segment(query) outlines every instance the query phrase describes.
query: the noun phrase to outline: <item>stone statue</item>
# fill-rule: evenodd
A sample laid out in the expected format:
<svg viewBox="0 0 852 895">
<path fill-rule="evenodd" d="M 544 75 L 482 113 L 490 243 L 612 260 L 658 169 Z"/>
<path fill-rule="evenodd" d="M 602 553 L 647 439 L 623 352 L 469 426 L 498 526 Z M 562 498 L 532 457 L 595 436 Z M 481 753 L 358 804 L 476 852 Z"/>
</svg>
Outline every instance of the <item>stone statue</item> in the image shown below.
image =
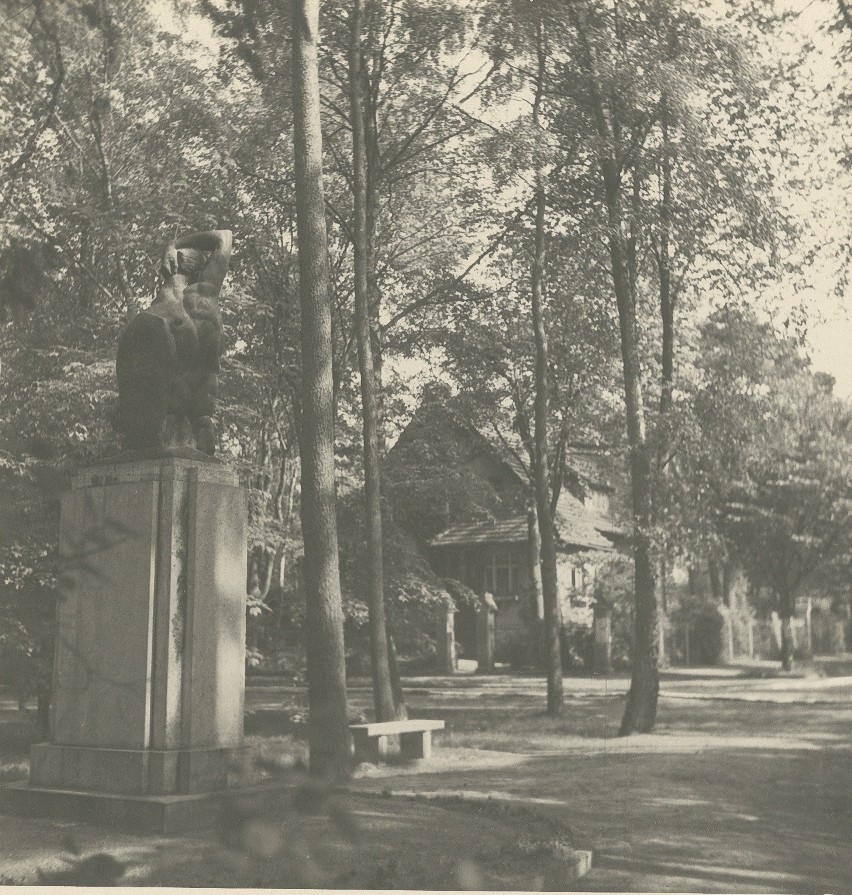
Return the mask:
<svg viewBox="0 0 852 895">
<path fill-rule="evenodd" d="M 217 377 L 224 340 L 217 298 L 227 271 L 232 249 L 232 231 L 217 230 L 187 234 L 169 243 L 163 251 L 157 295 L 151 305 L 131 319 L 119 338 L 116 364 L 119 395 L 117 426 L 123 435 L 126 448 L 159 452 L 182 448 L 194 448 L 210 455 L 215 453 L 216 436 L 213 417 L 217 398 Z"/>
</svg>

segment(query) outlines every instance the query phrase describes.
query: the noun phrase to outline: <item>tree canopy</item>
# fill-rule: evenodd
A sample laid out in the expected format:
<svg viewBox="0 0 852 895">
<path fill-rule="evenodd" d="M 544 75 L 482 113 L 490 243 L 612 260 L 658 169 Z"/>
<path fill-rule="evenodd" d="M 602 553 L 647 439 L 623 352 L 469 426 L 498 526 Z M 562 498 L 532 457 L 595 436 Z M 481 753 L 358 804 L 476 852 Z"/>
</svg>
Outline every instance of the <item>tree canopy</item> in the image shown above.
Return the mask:
<svg viewBox="0 0 852 895">
<path fill-rule="evenodd" d="M 821 308 L 840 308 L 847 287 L 849 163 L 847 144 L 851 31 L 846 2 L 821 0 L 801 13 L 677 0 L 586 0 L 569 4 L 548 0 L 398 0 L 360 3 L 359 41 L 352 42 L 352 0 L 325 0 L 319 16 L 318 73 L 330 321 L 331 395 L 346 615 L 358 629 L 369 601 L 357 512 L 372 444 L 377 466 L 423 400 L 439 394 L 477 425 L 509 438 L 528 470 L 558 492 L 570 442 L 592 442 L 628 456 L 634 491 L 628 514 L 637 572 L 633 587 L 644 707 L 626 727 L 648 728 L 654 718 L 658 589 L 670 561 L 691 565 L 736 562 L 779 599 L 780 614 L 788 618 L 803 587 L 848 562 L 849 403 L 808 358 L 807 339 Z M 0 552 L 0 636 L 32 653 L 50 631 L 48 606 L 56 584 L 57 497 L 71 468 L 119 448 L 113 425 L 115 338 L 125 318 L 150 302 L 161 248 L 178 230 L 228 227 L 236 234 L 234 262 L 220 302 L 227 341 L 221 376 L 220 452 L 236 465 L 250 494 L 250 633 L 260 648 L 303 619 L 292 607 L 304 571 L 299 440 L 306 420 L 297 215 L 289 4 L 179 0 L 155 6 L 122 0 L 10 0 L 3 39 L 9 64 L 0 73 L 0 482 L 5 500 Z M 434 577 L 420 548 L 450 500 L 474 515 L 494 512 L 493 497 L 452 476 L 439 482 L 417 476 L 429 466 L 405 438 L 396 449 L 412 475 L 391 464 L 389 481 L 372 490 L 372 520 L 385 523 L 383 571 L 391 635 L 410 623 L 404 606 L 444 603 L 454 586 Z M 359 350 L 372 364 L 374 433 L 364 441 Z"/>
</svg>

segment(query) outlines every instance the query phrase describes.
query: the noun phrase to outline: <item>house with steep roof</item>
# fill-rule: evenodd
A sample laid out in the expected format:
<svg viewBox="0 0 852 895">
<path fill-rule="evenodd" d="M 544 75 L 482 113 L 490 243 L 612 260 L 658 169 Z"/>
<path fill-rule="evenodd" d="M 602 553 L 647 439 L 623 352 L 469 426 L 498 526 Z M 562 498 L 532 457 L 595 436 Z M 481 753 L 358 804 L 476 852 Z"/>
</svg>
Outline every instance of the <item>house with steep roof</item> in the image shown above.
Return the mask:
<svg viewBox="0 0 852 895">
<path fill-rule="evenodd" d="M 460 488 L 449 496 L 443 518 L 431 520 L 422 539 L 433 569 L 440 577 L 456 579 L 480 596 L 491 594 L 497 607 L 495 626 L 497 661 L 511 654 L 519 642 L 529 642 L 543 614 L 538 556 L 539 544 L 536 518 L 531 499 L 530 473 L 521 446 L 505 434 L 490 437 L 446 408 L 431 409 L 426 420 L 420 410 L 390 453 L 411 457 L 413 447 L 448 474 L 461 472 L 475 488 L 478 480 L 494 494 L 489 509 L 468 513 Z M 555 511 L 558 587 L 564 618 L 591 618 L 590 597 L 598 564 L 625 544 L 625 533 L 616 521 L 616 508 L 623 501 L 619 456 L 597 445 L 572 445 Z M 474 656 L 476 647 L 475 618 L 471 609 L 461 609 L 456 616 L 456 641 L 461 655 Z"/>
</svg>

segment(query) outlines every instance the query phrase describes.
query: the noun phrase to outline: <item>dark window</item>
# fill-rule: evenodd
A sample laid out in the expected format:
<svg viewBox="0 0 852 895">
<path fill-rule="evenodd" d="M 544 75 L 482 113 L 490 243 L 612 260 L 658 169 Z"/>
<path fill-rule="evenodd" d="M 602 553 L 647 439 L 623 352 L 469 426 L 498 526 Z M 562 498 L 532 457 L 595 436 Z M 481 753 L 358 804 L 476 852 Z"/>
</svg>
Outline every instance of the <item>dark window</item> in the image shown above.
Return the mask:
<svg viewBox="0 0 852 895">
<path fill-rule="evenodd" d="M 490 593 L 495 597 L 516 595 L 517 572 L 510 549 L 506 546 L 496 546 L 486 555 L 483 585 L 483 590 Z"/>
</svg>

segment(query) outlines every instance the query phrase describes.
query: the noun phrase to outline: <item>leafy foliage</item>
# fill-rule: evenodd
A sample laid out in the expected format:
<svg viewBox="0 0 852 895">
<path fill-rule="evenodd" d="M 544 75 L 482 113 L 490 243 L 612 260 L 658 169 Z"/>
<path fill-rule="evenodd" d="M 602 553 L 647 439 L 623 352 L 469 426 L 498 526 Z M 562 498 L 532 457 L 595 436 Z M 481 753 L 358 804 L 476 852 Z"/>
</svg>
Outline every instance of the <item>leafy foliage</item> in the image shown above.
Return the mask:
<svg viewBox="0 0 852 895">
<path fill-rule="evenodd" d="M 671 520 L 679 526 L 678 538 L 686 551 L 695 554 L 720 552 L 737 558 L 757 586 L 766 586 L 778 597 L 783 614 L 794 612 L 796 595 L 820 568 L 845 567 L 849 558 L 850 478 L 852 471 L 849 404 L 834 397 L 831 377 L 814 373 L 796 341 L 778 335 L 770 324 L 760 322 L 750 309 L 731 307 L 711 317 L 702 329 L 699 362 L 679 431 L 683 440 L 673 492 L 670 496 Z"/>
</svg>

